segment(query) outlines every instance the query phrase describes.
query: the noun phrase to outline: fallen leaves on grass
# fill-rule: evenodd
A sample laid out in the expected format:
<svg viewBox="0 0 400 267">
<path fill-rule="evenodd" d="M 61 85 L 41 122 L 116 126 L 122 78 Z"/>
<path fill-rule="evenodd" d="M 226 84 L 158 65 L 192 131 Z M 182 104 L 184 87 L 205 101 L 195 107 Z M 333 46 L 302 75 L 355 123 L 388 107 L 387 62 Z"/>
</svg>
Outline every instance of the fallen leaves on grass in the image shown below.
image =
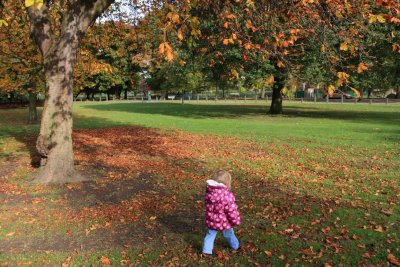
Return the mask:
<svg viewBox="0 0 400 267">
<path fill-rule="evenodd" d="M 400 267 L 400 260 L 396 258 L 393 254 L 388 254 L 387 258 L 390 263 L 398 267 Z"/>
</svg>

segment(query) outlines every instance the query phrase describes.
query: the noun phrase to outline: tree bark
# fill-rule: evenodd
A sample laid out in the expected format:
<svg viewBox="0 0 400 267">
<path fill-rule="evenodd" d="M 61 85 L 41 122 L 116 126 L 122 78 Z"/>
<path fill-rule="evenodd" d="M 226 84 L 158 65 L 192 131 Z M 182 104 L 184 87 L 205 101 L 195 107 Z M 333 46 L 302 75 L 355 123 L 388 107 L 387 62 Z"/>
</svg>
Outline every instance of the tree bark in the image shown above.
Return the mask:
<svg viewBox="0 0 400 267">
<path fill-rule="evenodd" d="M 38 123 L 37 106 L 37 94 L 29 92 L 29 105 L 28 120 L 28 124 L 36 124 Z"/>
<path fill-rule="evenodd" d="M 283 102 L 282 94 L 282 90 L 284 86 L 284 77 L 277 75 L 276 80 L 273 87 L 272 94 L 272 99 L 270 108 L 269 113 L 273 115 L 276 115 L 284 113 L 283 112 L 282 102 Z"/>
<path fill-rule="evenodd" d="M 128 98 L 128 88 L 125 88 L 124 91 L 124 100 L 127 100 Z"/>
<path fill-rule="evenodd" d="M 264 99 L 266 98 L 266 92 L 265 88 L 262 88 L 261 93 L 261 98 Z"/>
<path fill-rule="evenodd" d="M 28 13 L 30 18 L 32 35 L 43 57 L 46 85 L 46 95 L 39 136 L 37 140 L 37 149 L 42 158 L 42 164 L 43 168 L 34 181 L 38 183 L 59 183 L 74 182 L 83 180 L 82 176 L 77 173 L 74 167 L 73 149 L 72 142 L 72 115 L 73 93 L 73 70 L 80 41 L 90 24 L 114 1 L 112 0 L 91 0 L 86 1 L 72 1 L 66 10 L 63 15 L 63 20 L 60 27 L 60 36 L 55 38 L 52 33 L 48 11 L 49 1 L 40 7 L 34 5 L 28 8 Z"/>
<path fill-rule="evenodd" d="M 40 133 L 37 142 L 37 147 L 38 151 L 45 160 L 41 161 L 45 164 L 41 173 L 36 177 L 35 182 L 42 183 L 63 183 L 69 181 L 78 181 L 83 178 L 75 171 L 74 165 L 72 141 L 72 114 L 73 92 L 73 69 L 77 49 L 75 45 L 62 42 L 64 45 L 59 45 L 57 50 L 45 58 L 45 72 L 47 87 L 46 103 L 43 112 Z"/>
</svg>

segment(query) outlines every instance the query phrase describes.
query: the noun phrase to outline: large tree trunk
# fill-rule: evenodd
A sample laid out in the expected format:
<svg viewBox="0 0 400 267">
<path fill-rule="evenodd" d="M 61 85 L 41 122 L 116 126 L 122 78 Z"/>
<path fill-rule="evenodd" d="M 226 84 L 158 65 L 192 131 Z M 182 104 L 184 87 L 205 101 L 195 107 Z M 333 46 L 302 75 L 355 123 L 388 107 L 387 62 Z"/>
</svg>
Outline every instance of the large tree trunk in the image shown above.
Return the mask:
<svg viewBox="0 0 400 267">
<path fill-rule="evenodd" d="M 38 123 L 37 106 L 37 94 L 29 92 L 29 107 L 28 120 L 28 124 L 34 124 Z"/>
<path fill-rule="evenodd" d="M 43 169 L 36 178 L 34 182 L 43 183 L 61 183 L 79 181 L 83 179 L 75 170 L 74 165 L 72 139 L 72 115 L 73 93 L 73 70 L 76 59 L 76 55 L 80 40 L 89 26 L 114 0 L 87 0 L 83 1 L 75 1 L 66 8 L 62 15 L 63 19 L 58 29 L 60 36 L 53 36 L 51 21 L 49 17 L 49 1 L 44 1 L 43 5 L 32 5 L 28 7 L 28 13 L 30 18 L 32 35 L 42 55 L 45 69 L 46 89 L 46 95 L 45 104 L 42 116 L 40 132 L 37 142 L 37 149 L 42 157 Z"/>
<path fill-rule="evenodd" d="M 56 51 L 45 58 L 45 69 L 47 88 L 46 100 L 42 117 L 40 133 L 37 142 L 37 148 L 43 159 L 42 161 L 43 169 L 41 173 L 36 177 L 35 182 L 42 183 L 62 183 L 82 180 L 82 177 L 75 171 L 74 164 L 72 141 L 72 114 L 73 92 L 73 69 L 77 47 L 76 45 L 61 42 Z"/>
<path fill-rule="evenodd" d="M 269 113 L 273 115 L 282 114 L 283 112 L 282 104 L 283 100 L 282 95 L 282 90 L 284 86 L 284 78 L 279 76 L 277 76 L 273 87 L 272 94 L 272 100 L 270 108 Z"/>
</svg>

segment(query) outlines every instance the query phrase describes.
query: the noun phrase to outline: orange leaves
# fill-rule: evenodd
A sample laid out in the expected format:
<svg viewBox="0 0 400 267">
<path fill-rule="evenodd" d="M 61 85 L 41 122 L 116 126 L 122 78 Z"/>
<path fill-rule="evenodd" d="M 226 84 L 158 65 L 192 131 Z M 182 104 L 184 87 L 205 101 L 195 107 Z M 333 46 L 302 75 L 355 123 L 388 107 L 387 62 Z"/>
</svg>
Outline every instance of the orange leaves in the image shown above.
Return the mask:
<svg viewBox="0 0 400 267">
<path fill-rule="evenodd" d="M 310 4 L 315 3 L 315 0 L 302 0 L 303 5 L 307 5 Z"/>
<path fill-rule="evenodd" d="M 159 45 L 159 54 L 165 56 L 168 61 L 172 61 L 174 59 L 174 55 L 172 47 L 171 47 L 167 41 L 165 41 Z"/>
<path fill-rule="evenodd" d="M 279 60 L 278 60 L 276 64 L 277 64 L 277 67 L 281 68 L 285 67 L 285 65 L 283 61 Z"/>
<path fill-rule="evenodd" d="M 269 87 L 270 86 L 274 84 L 274 76 L 272 75 L 270 75 L 266 81 L 265 84 L 265 86 Z"/>
<path fill-rule="evenodd" d="M 397 257 L 396 259 L 396 256 L 390 253 L 389 253 L 387 257 L 387 260 L 392 264 L 397 267 L 400 267 L 400 261 Z"/>
<path fill-rule="evenodd" d="M 247 20 L 245 25 L 248 30 L 249 28 L 252 32 L 256 32 L 257 30 L 257 28 L 253 26 L 251 20 Z"/>
<path fill-rule="evenodd" d="M 271 257 L 272 256 L 272 252 L 267 250 L 265 250 L 264 253 L 267 257 Z"/>
<path fill-rule="evenodd" d="M 346 41 L 340 44 L 340 50 L 344 51 L 348 51 L 349 47 L 348 49 L 348 42 Z"/>
<path fill-rule="evenodd" d="M 181 22 L 179 14 L 170 12 L 165 16 L 172 21 L 172 22 L 177 24 Z"/>
<path fill-rule="evenodd" d="M 179 29 L 177 35 L 179 41 L 182 41 L 183 39 L 183 34 L 181 29 Z"/>
<path fill-rule="evenodd" d="M 361 73 L 367 70 L 368 70 L 369 66 L 368 68 L 368 65 L 362 62 L 360 63 L 359 64 L 357 70 L 358 73 Z"/>
<path fill-rule="evenodd" d="M 236 39 L 237 39 L 237 35 L 234 33 L 229 37 L 231 38 L 227 38 L 223 39 L 223 44 L 226 45 L 230 44 L 234 44 Z"/>
<path fill-rule="evenodd" d="M 106 257 L 102 256 L 100 259 L 100 262 L 106 265 L 111 265 L 111 261 Z"/>
<path fill-rule="evenodd" d="M 400 45 L 396 43 L 397 44 L 393 44 L 392 49 L 393 52 L 396 53 L 400 53 Z"/>
</svg>

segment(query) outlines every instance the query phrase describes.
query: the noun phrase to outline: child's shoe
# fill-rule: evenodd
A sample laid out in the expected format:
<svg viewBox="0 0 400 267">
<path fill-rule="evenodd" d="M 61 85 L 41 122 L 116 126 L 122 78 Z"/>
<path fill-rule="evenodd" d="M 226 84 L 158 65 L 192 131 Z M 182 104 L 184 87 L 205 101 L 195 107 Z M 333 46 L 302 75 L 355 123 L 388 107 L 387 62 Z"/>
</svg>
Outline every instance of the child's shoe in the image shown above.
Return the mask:
<svg viewBox="0 0 400 267">
<path fill-rule="evenodd" d="M 212 257 L 212 254 L 204 253 L 204 251 L 201 255 L 202 258 L 208 258 Z"/>
<path fill-rule="evenodd" d="M 236 249 L 231 249 L 231 251 L 229 251 L 233 254 L 237 254 L 236 253 L 241 252 L 241 250 L 242 250 L 240 246 Z"/>
</svg>

